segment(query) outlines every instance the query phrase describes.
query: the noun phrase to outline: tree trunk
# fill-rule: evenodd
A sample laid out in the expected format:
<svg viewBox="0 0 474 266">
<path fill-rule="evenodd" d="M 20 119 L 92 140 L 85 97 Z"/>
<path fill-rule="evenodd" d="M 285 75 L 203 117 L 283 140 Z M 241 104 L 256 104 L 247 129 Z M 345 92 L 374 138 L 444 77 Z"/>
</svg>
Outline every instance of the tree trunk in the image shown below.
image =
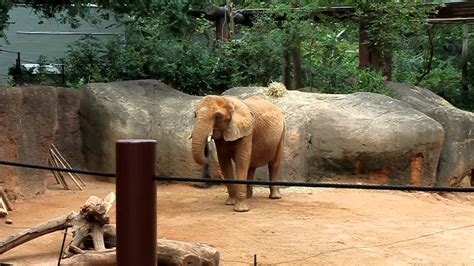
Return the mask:
<svg viewBox="0 0 474 266">
<path fill-rule="evenodd" d="M 433 40 L 434 37 L 433 30 L 434 25 L 431 25 L 428 29 L 428 43 L 429 55 L 427 61 L 426 61 L 424 70 L 422 74 L 420 75 L 415 83 L 415 85 L 419 85 L 425 76 L 429 74 L 431 70 L 434 53 L 434 49 Z"/>
<path fill-rule="evenodd" d="M 362 18 L 359 22 L 359 68 L 370 68 L 374 70 L 380 71 L 385 76 L 387 80 L 392 80 L 392 51 L 383 50 L 383 48 L 379 46 L 370 44 L 368 38 L 367 33 L 365 30 L 365 22 Z"/>
<path fill-rule="evenodd" d="M 231 0 L 226 0 L 227 9 L 226 13 L 227 11 L 228 25 L 227 23 L 228 31 L 228 40 L 230 41 L 233 39 L 234 33 L 235 24 L 234 26 L 233 8 L 233 1 Z"/>
<path fill-rule="evenodd" d="M 284 58 L 284 84 L 287 89 L 291 89 L 291 66 L 290 55 L 287 48 L 286 50 L 285 48 L 283 56 Z"/>
<path fill-rule="evenodd" d="M 469 96 L 468 75 L 468 59 L 467 61 L 468 53 L 468 47 L 469 33 L 468 24 L 464 24 L 463 27 L 463 35 L 462 54 L 462 58 L 461 62 L 462 62 L 461 68 L 462 72 L 462 76 L 461 83 L 462 89 L 461 93 L 463 101 L 464 106 L 466 107 L 470 104 L 469 100 Z"/>
<path fill-rule="evenodd" d="M 370 66 L 370 52 L 368 42 L 368 38 L 367 34 L 365 30 L 365 22 L 362 18 L 359 22 L 359 68 L 366 68 Z"/>
<path fill-rule="evenodd" d="M 302 86 L 302 72 L 301 53 L 301 49 L 299 45 L 297 47 L 293 48 L 293 52 L 294 72 L 294 81 L 295 79 L 294 85 L 294 89 L 297 90 L 301 88 Z"/>
<path fill-rule="evenodd" d="M 392 51 L 383 51 L 383 76 L 387 77 L 386 78 L 386 80 L 391 81 L 392 79 Z"/>
</svg>

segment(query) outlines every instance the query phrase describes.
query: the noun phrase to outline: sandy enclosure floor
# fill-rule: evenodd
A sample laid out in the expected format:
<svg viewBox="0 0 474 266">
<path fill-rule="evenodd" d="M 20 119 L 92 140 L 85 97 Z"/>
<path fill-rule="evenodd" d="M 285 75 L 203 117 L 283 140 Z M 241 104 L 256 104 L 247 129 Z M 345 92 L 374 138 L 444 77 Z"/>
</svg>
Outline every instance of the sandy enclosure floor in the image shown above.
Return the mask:
<svg viewBox="0 0 474 266">
<path fill-rule="evenodd" d="M 259 265 L 315 265 L 394 264 L 398 265 L 415 264 L 463 264 L 474 265 L 474 194 L 443 195 L 417 192 L 406 193 L 402 192 L 296 188 L 282 188 L 283 198 L 279 200 L 269 200 L 267 188 L 255 188 L 254 198 L 250 199 L 251 211 L 246 213 L 234 213 L 231 206 L 223 205 L 227 196 L 224 186 L 215 186 L 206 189 L 185 185 L 158 185 L 158 225 L 159 237 L 184 241 L 205 243 L 220 250 L 222 265 L 253 265 L 253 258 L 256 253 Z M 14 221 L 12 225 L 5 224 L 4 219 L 0 219 L 0 238 L 23 230 L 31 226 L 76 210 L 91 194 L 102 198 L 115 189 L 114 184 L 86 178 L 87 186 L 85 191 L 61 191 L 58 185 L 51 185 L 47 192 L 32 199 L 14 203 L 15 210 L 7 216 Z M 0 261 L 22 265 L 56 265 L 64 232 L 55 232 L 21 245 L 0 256 Z M 111 212 L 115 223 L 115 206 Z M 67 241 L 72 239 L 68 234 Z"/>
</svg>

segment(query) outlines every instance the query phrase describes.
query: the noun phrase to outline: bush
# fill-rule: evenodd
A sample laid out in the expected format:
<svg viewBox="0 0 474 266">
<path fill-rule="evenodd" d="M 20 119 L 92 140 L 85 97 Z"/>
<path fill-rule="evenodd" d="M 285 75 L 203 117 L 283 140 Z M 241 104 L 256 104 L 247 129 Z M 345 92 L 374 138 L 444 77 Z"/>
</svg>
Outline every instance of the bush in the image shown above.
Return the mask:
<svg viewBox="0 0 474 266">
<path fill-rule="evenodd" d="M 37 60 L 36 66 L 31 67 L 27 69 L 23 64 L 20 68 L 21 74 L 20 79 L 22 84 L 32 84 L 51 85 L 55 85 L 62 84 L 63 80 L 61 73 L 61 66 L 47 61 L 45 56 L 40 56 Z M 8 68 L 8 79 L 7 81 L 10 86 L 15 86 L 17 82 L 16 77 L 18 75 L 16 65 L 14 65 Z"/>
</svg>

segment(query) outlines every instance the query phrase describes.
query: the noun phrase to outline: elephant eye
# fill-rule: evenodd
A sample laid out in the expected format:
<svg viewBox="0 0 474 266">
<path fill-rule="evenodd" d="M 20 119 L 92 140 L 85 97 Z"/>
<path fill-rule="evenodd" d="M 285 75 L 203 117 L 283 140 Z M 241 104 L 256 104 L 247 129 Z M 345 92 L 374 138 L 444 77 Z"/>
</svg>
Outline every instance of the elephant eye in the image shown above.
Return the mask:
<svg viewBox="0 0 474 266">
<path fill-rule="evenodd" d="M 198 117 L 197 116 L 196 112 L 194 112 L 194 118 Z"/>
<path fill-rule="evenodd" d="M 217 121 L 221 121 L 223 117 L 224 116 L 220 113 L 216 113 L 215 116 L 215 120 Z"/>
</svg>

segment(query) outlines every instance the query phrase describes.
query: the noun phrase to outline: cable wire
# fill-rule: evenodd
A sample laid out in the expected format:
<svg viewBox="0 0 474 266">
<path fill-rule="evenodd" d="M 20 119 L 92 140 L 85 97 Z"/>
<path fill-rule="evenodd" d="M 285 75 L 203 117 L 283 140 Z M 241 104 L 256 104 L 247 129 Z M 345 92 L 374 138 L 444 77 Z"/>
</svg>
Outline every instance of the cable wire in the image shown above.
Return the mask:
<svg viewBox="0 0 474 266">
<path fill-rule="evenodd" d="M 55 167 L 50 166 L 33 164 L 27 163 L 22 163 L 10 161 L 0 160 L 0 165 L 6 165 L 18 167 L 45 170 L 63 172 L 75 173 L 82 174 L 99 176 L 108 177 L 116 177 L 115 173 L 102 172 L 96 171 L 92 171 L 80 169 L 74 169 Z"/>
<path fill-rule="evenodd" d="M 411 191 L 440 192 L 474 192 L 474 187 L 460 188 L 462 187 L 443 187 L 421 186 L 391 185 L 361 184 L 333 183 L 307 182 L 276 181 L 254 180 L 219 179 L 196 178 L 192 177 L 157 176 L 153 176 L 153 179 L 157 181 L 180 182 L 185 182 L 217 184 L 239 184 L 254 185 L 277 186 L 317 187 L 322 188 L 360 189 L 373 190 L 388 190 Z M 5 165 L 28 168 L 53 171 L 74 173 L 99 176 L 108 177 L 116 177 L 116 173 L 93 171 L 78 169 L 74 169 L 55 167 L 10 161 L 0 160 L 0 165 Z"/>
<path fill-rule="evenodd" d="M 299 182 L 281 181 L 248 180 L 219 179 L 190 178 L 182 177 L 160 176 L 155 176 L 155 180 L 160 181 L 187 182 L 214 183 L 212 184 L 238 184 L 257 185 L 280 186 L 314 187 L 327 188 L 357 189 L 386 190 L 418 191 L 439 192 L 474 192 L 474 187 L 467 188 L 451 187 L 442 187 L 420 186 L 389 185 L 354 184 L 334 183 Z"/>
</svg>

